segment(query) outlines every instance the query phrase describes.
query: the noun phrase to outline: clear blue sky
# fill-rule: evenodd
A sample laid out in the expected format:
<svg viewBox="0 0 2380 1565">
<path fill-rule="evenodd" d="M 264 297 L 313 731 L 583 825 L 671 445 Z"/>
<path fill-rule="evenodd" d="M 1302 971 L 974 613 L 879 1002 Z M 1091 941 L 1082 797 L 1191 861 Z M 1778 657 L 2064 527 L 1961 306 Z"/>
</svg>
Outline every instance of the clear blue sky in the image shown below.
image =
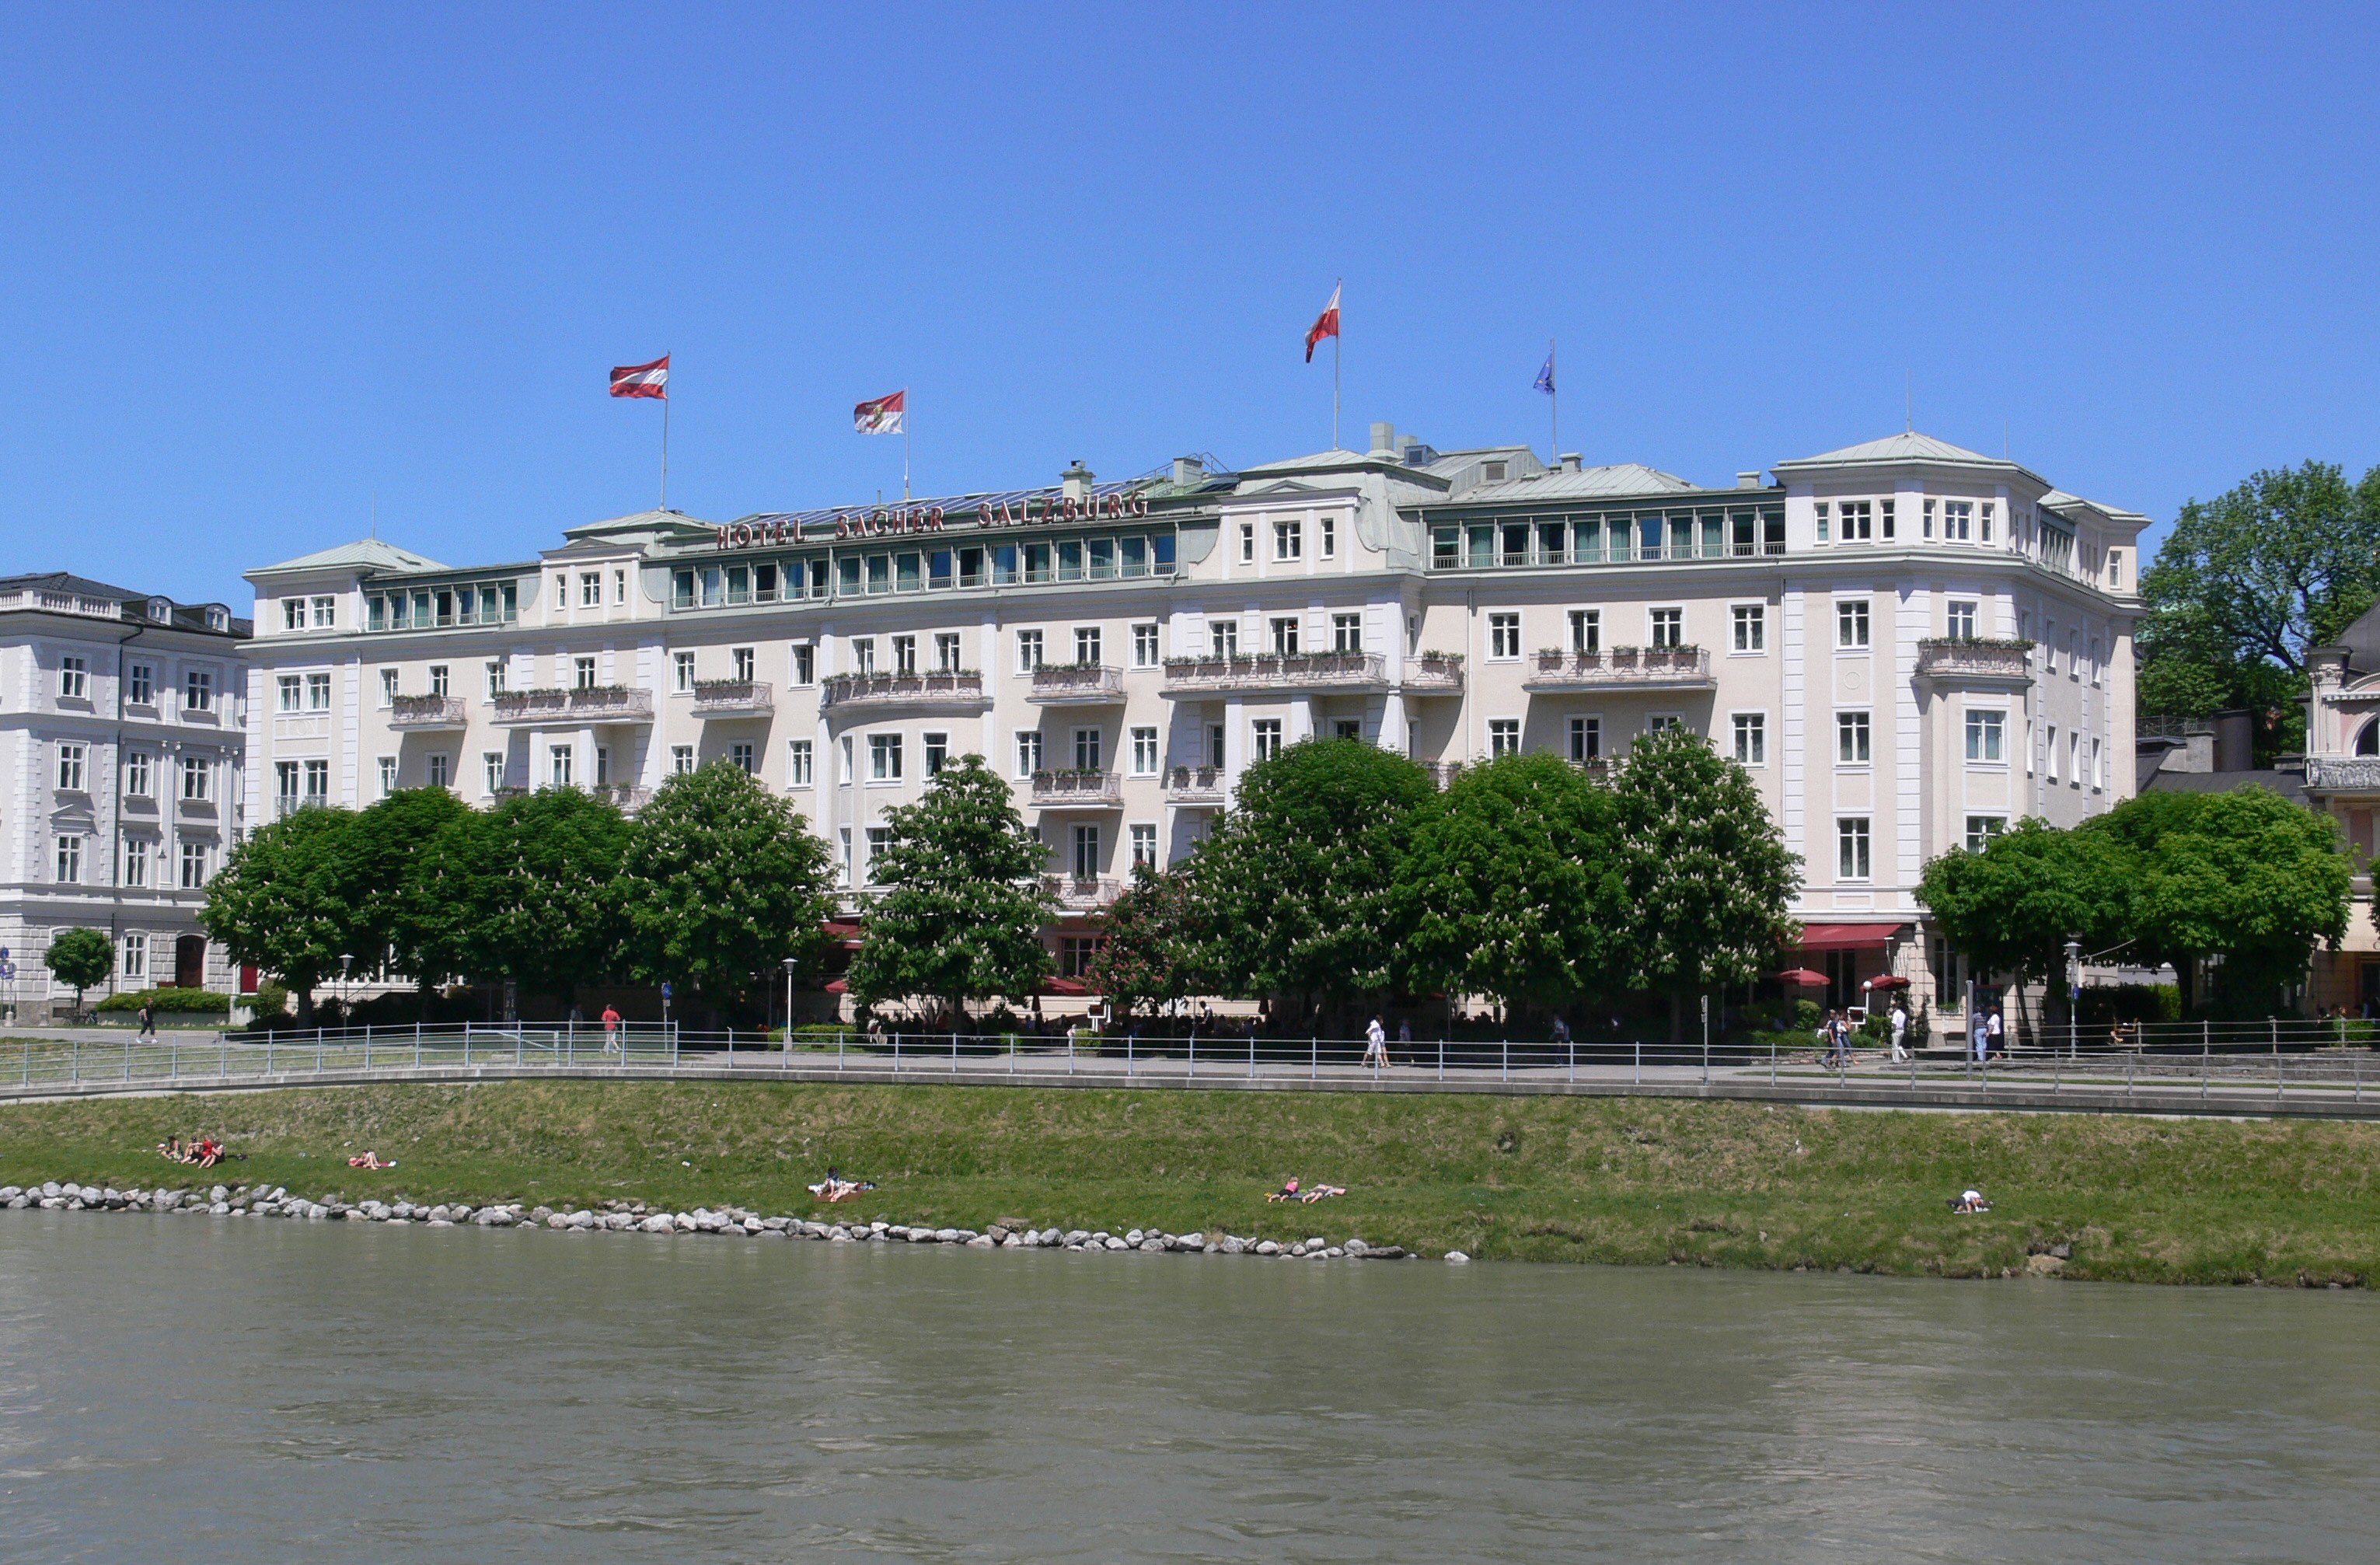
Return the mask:
<svg viewBox="0 0 2380 1565">
<path fill-rule="evenodd" d="M 382 534 L 455 563 L 527 556 L 573 525 L 653 503 L 660 408 L 603 396 L 607 367 L 674 352 L 671 504 L 707 520 L 898 493 L 901 442 L 851 433 L 852 402 L 909 385 L 919 493 L 1048 482 L 1073 458 L 1121 477 L 1196 450 L 1245 465 L 1329 444 L 1330 367 L 1301 362 L 1300 334 L 1344 275 L 1346 441 L 1385 418 L 1439 445 L 1548 438 L 1545 400 L 1529 389 L 1549 336 L 1561 339 L 1561 445 L 1708 481 L 1899 429 L 1909 375 L 1920 429 L 2021 458 L 2060 485 L 2162 519 L 2265 465 L 2374 461 L 2374 58 L 2380 12 L 2100 6 L 1803 8 L 1224 7 L 18 6 L 0 18 L 0 462 L 7 569 L 66 568 L 183 597 L 246 600 L 237 570 L 364 534 L 375 491 Z"/>
</svg>

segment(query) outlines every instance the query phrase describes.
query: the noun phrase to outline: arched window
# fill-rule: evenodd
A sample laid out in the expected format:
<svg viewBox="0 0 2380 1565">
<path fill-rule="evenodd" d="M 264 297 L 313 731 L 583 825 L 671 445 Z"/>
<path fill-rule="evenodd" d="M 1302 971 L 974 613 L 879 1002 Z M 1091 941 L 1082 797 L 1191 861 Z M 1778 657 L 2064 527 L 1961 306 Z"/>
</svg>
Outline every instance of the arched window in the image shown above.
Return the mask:
<svg viewBox="0 0 2380 1565">
<path fill-rule="evenodd" d="M 2357 756 L 2380 756 L 2380 717 L 2367 721 L 2359 734 L 2353 750 Z"/>
</svg>

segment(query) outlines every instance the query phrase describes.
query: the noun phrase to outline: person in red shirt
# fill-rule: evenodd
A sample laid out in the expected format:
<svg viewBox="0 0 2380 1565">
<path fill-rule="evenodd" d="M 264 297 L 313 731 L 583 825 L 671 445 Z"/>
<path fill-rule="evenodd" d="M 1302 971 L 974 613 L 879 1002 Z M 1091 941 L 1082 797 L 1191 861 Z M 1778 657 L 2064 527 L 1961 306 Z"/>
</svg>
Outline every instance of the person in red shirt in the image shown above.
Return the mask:
<svg viewBox="0 0 2380 1565">
<path fill-rule="evenodd" d="M 620 1048 L 619 1033 L 622 1018 L 613 1007 L 607 1004 L 601 1018 L 605 1033 L 605 1052 L 615 1052 Z"/>
</svg>

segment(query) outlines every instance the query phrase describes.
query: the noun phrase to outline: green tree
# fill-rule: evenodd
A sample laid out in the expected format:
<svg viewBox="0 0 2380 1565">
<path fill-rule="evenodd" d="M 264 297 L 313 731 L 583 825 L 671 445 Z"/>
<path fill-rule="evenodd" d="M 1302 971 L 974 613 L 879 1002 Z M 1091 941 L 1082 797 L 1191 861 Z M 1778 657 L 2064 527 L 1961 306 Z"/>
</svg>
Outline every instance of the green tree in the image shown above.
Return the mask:
<svg viewBox="0 0 2380 1565">
<path fill-rule="evenodd" d="M 886 811 L 887 841 L 873 856 L 869 879 L 887 888 L 868 912 L 862 944 L 844 977 L 852 997 L 865 1006 L 918 996 L 941 999 L 954 1020 L 965 1015 L 966 1002 L 999 996 L 1019 1000 L 1035 993 L 1050 970 L 1050 954 L 1039 935 L 1056 908 L 1041 881 L 1048 850 L 1029 835 L 1012 802 L 1010 789 L 977 755 L 965 755 L 945 765 L 917 802 Z"/>
<path fill-rule="evenodd" d="M 1415 812 L 1435 795 L 1428 775 L 1413 762 L 1359 740 L 1305 740 L 1247 768 L 1240 780 L 1235 806 L 1189 861 L 1188 956 L 1221 992 L 1245 996 L 1295 996 L 1328 1021 L 1340 1021 L 1363 996 L 1381 995 L 1393 984 L 1396 952 L 1406 932 L 1398 922 L 1397 885 L 1410 847 Z"/>
<path fill-rule="evenodd" d="M 76 927 L 56 931 L 42 957 L 43 964 L 55 978 L 76 988 L 76 1012 L 81 1011 L 85 988 L 107 980 L 114 968 L 114 948 L 108 935 L 97 929 Z"/>
<path fill-rule="evenodd" d="M 1602 986 L 1604 970 L 1617 954 L 1613 937 L 1631 919 L 1616 800 L 1611 789 L 1552 754 L 1515 754 L 1463 772 L 1442 796 L 1427 801 L 1417 809 L 1411 850 L 1399 880 L 1406 984 L 1490 996 L 1506 1006 L 1558 1007 L 1580 993 Z"/>
<path fill-rule="evenodd" d="M 1981 973 L 2002 973 L 2055 986 L 2065 969 L 2064 943 L 2076 938 L 2093 950 L 2119 945 L 2127 937 L 2130 894 L 2139 863 L 2135 853 L 2112 833 L 2054 829 L 2040 819 L 2028 818 L 1988 842 L 1980 853 L 1954 848 L 1925 865 L 1917 894 L 1942 935 Z"/>
<path fill-rule="evenodd" d="M 334 807 L 308 808 L 258 828 L 229 855 L 223 870 L 208 886 L 199 922 L 211 936 L 225 946 L 232 960 L 277 975 L 298 996 L 300 1024 L 311 1023 L 314 988 L 339 972 L 341 954 L 362 955 L 375 948 L 358 913 L 372 891 L 353 812 Z"/>
<path fill-rule="evenodd" d="M 468 899 L 464 886 L 450 877 L 443 845 L 452 833 L 477 814 L 444 788 L 420 788 L 395 791 L 363 810 L 353 821 L 356 874 L 364 890 L 356 915 L 358 939 L 351 952 L 360 958 L 385 951 L 392 970 L 413 976 L 420 992 L 425 1016 L 431 986 L 462 970 L 454 959 Z"/>
<path fill-rule="evenodd" d="M 1157 1009 L 1193 992 L 1192 973 L 1185 961 L 1190 888 L 1185 875 L 1136 864 L 1131 882 L 1106 912 L 1101 944 L 1087 972 L 1086 981 L 1127 1016 Z"/>
<path fill-rule="evenodd" d="M 454 958 L 477 977 L 503 975 L 528 988 L 571 1001 L 578 985 L 598 982 L 620 970 L 628 930 L 621 878 L 633 829 L 615 804 L 578 789 L 560 787 L 512 796 L 442 837 L 436 854 L 439 884 L 453 886 L 464 917 L 448 925 L 465 935 Z"/>
<path fill-rule="evenodd" d="M 786 957 L 806 958 L 815 951 L 832 905 L 829 853 L 792 806 L 731 763 L 716 762 L 667 780 L 638 815 L 630 830 L 618 886 L 627 934 L 627 966 L 647 981 L 681 980 L 692 982 L 714 1021 L 721 1000 L 742 992 L 756 974 L 772 972 Z"/>
<path fill-rule="evenodd" d="M 2350 488 L 2338 466 L 2309 461 L 2298 468 L 2261 471 L 2213 501 L 2189 501 L 2141 583 L 2144 612 L 2136 630 L 2139 711 L 2143 715 L 2202 717 L 2221 707 L 2247 707 L 2264 715 L 2258 749 L 2268 755 L 2301 730 L 2307 649 L 2334 640 L 2380 597 L 2380 468 Z"/>
<path fill-rule="evenodd" d="M 1788 850 L 1748 772 L 1681 724 L 1637 738 L 1613 780 L 1630 915 L 1615 945 L 1633 987 L 1665 993 L 1670 1000 L 1671 1039 L 1681 1036 L 1686 998 L 1718 985 L 1747 982 L 1769 964 L 1793 930 L 1786 911 L 1799 885 L 1799 859 Z"/>
</svg>

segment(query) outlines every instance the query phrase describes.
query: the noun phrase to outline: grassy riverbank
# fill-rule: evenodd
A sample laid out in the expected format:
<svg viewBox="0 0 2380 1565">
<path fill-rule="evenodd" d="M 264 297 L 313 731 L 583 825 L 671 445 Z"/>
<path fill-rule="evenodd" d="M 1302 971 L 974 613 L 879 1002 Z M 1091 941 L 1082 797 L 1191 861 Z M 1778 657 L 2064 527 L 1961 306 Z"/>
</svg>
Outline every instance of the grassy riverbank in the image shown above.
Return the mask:
<svg viewBox="0 0 2380 1565">
<path fill-rule="evenodd" d="M 524 1200 L 561 1207 L 632 1198 L 676 1209 L 731 1203 L 777 1214 L 812 1211 L 807 1189 L 830 1162 L 882 1188 L 833 1214 L 979 1227 L 1004 1217 L 1064 1228 L 1199 1229 L 1287 1239 L 1316 1233 L 1501 1259 L 1827 1268 L 1970 1277 L 2021 1271 L 2053 1244 L 2071 1247 L 2064 1276 L 2160 1282 L 2365 1284 L 2380 1270 L 2380 1126 L 2006 1115 L 1844 1113 L 1728 1103 L 1339 1094 L 554 1082 L 465 1086 L 394 1086 L 0 1107 L 0 1184 L 47 1177 L 136 1186 L 200 1182 L 148 1150 L 170 1134 L 207 1131 L 249 1156 L 222 1170 L 224 1183 L 273 1182 L 310 1195 Z M 1350 1186 L 1350 1195 L 1311 1208 L 1266 1205 L 1261 1194 L 1290 1174 Z M 1945 1198 L 1971 1183 L 1992 1194 L 1997 1210 L 1980 1218 L 1951 1216 Z M 368 1147 L 401 1164 L 393 1173 L 349 1170 L 345 1158 Z"/>
</svg>

